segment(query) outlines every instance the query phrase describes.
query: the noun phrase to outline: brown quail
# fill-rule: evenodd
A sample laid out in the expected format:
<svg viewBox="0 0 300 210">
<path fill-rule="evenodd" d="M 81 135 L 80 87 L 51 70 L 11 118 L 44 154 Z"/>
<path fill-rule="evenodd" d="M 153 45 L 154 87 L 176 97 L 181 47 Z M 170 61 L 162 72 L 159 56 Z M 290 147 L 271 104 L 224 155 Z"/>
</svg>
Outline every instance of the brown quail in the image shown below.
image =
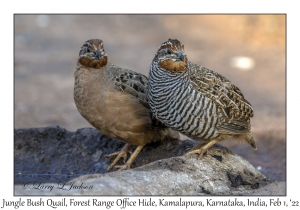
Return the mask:
<svg viewBox="0 0 300 210">
<path fill-rule="evenodd" d="M 232 138 L 246 142 L 256 149 L 256 145 L 254 140 L 250 133 L 251 128 L 250 119 L 253 115 L 253 110 L 251 105 L 244 97 L 240 89 L 233 84 L 227 79 L 221 75 L 200 65 L 189 62 L 184 51 L 184 45 L 176 39 L 169 39 L 160 46 L 150 66 L 148 90 L 148 98 L 151 109 L 156 118 L 167 126 L 184 134 L 193 139 L 200 141 L 200 143 L 190 150 L 187 154 L 199 153 L 199 160 L 207 150 L 216 143 L 220 141 Z"/>
<path fill-rule="evenodd" d="M 147 77 L 134 71 L 118 67 L 108 62 L 108 57 L 104 50 L 104 46 L 102 40 L 96 39 L 92 39 L 85 42 L 80 50 L 75 74 L 74 97 L 75 103 L 80 114 L 93 126 L 106 136 L 124 141 L 126 144 L 122 150 L 106 156 L 117 156 L 114 161 L 110 164 L 108 170 L 114 167 L 122 169 L 126 169 L 130 168 L 135 159 L 146 143 L 167 139 L 178 139 L 180 134 L 166 127 L 151 116 L 150 109 L 146 95 L 148 81 Z M 125 164 L 127 154 L 131 145 L 138 146 Z M 123 157 L 125 165 L 120 166 L 115 164 Z"/>
</svg>

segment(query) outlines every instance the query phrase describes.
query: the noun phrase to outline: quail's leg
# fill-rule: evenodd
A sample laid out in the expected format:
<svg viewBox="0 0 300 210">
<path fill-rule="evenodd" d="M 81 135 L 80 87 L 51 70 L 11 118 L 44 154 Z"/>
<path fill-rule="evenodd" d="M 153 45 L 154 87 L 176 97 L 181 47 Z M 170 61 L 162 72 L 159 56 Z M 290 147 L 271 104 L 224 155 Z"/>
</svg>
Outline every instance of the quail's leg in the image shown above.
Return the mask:
<svg viewBox="0 0 300 210">
<path fill-rule="evenodd" d="M 107 170 L 109 170 L 113 168 L 122 157 L 124 161 L 125 164 L 127 158 L 127 154 L 128 152 L 132 153 L 129 150 L 130 146 L 131 146 L 130 144 L 126 144 L 122 149 L 121 151 L 112 153 L 110 154 L 104 155 L 107 157 L 117 156 L 114 160 L 109 166 Z"/>
<path fill-rule="evenodd" d="M 132 154 L 130 158 L 128 160 L 124 165 L 116 165 L 115 167 L 120 169 L 121 170 L 129 169 L 136 158 L 137 156 L 140 152 L 144 146 L 145 145 L 139 145 Z"/>
<path fill-rule="evenodd" d="M 213 139 L 215 140 L 212 140 L 206 144 L 204 146 L 203 144 L 199 144 L 194 147 L 189 151 L 185 154 L 187 155 L 194 154 L 196 154 L 194 153 L 199 154 L 198 159 L 198 160 L 202 158 L 203 154 L 211 147 L 216 143 L 219 141 L 217 139 Z"/>
</svg>

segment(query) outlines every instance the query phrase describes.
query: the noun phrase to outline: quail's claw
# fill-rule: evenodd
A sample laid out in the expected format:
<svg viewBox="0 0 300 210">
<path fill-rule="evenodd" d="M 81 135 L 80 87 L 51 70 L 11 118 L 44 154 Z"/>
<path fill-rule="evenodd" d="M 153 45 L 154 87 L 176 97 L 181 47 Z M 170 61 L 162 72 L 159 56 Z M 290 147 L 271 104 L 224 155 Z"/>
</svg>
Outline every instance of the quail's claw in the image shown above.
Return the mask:
<svg viewBox="0 0 300 210">
<path fill-rule="evenodd" d="M 127 154 L 128 152 L 131 153 L 131 151 L 129 151 L 130 146 L 131 146 L 130 144 L 126 144 L 121 151 L 112 153 L 110 154 L 104 155 L 107 157 L 117 156 L 114 160 L 109 166 L 107 170 L 109 170 L 115 167 L 118 161 L 122 158 L 123 158 L 123 162 L 125 163 L 127 159 Z"/>
<path fill-rule="evenodd" d="M 118 153 L 125 153 L 125 151 L 127 156 L 127 152 L 131 153 L 131 155 L 130 157 L 124 165 L 116 165 L 116 164 L 119 160 L 123 154 L 119 154 L 113 162 L 108 168 L 109 171 L 112 168 L 119 168 L 121 170 L 129 169 L 136 158 L 137 156 L 140 152 L 144 146 L 145 145 L 141 145 L 137 147 L 133 153 L 129 151 L 130 144 L 126 144 L 125 147 Z"/>
<path fill-rule="evenodd" d="M 216 139 L 209 141 L 208 143 L 203 145 L 204 144 L 199 144 L 194 147 L 189 151 L 185 154 L 187 155 L 194 154 L 196 154 L 194 153 L 199 154 L 198 159 L 198 160 L 202 158 L 205 152 L 216 143 L 219 141 Z"/>
</svg>

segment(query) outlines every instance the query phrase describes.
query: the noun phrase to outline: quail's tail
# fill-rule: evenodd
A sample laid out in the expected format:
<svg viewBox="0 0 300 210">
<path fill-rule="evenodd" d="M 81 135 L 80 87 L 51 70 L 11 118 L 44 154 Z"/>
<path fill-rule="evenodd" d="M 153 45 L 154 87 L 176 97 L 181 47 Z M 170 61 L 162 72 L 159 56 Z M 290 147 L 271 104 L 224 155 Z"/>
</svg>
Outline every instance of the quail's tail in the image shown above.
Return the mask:
<svg viewBox="0 0 300 210">
<path fill-rule="evenodd" d="M 245 139 L 247 143 L 249 143 L 253 148 L 253 149 L 257 150 L 256 144 L 254 140 L 254 139 L 251 134 L 248 133 Z"/>
</svg>

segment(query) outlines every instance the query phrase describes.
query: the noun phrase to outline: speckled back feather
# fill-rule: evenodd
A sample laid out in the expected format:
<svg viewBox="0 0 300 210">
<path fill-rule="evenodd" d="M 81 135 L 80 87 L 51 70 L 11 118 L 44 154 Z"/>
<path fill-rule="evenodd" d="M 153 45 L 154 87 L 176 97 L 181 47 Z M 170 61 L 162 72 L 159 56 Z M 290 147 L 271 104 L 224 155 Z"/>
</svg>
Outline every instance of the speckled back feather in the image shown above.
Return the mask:
<svg viewBox="0 0 300 210">
<path fill-rule="evenodd" d="M 188 63 L 189 75 L 190 81 L 194 88 L 202 94 L 207 97 L 211 99 L 218 107 L 217 111 L 219 112 L 221 117 L 220 122 L 217 126 L 217 128 L 220 133 L 233 134 L 237 134 L 246 133 L 250 131 L 250 118 L 253 117 L 253 110 L 251 105 L 244 97 L 242 93 L 239 88 L 234 85 L 227 79 L 223 76 L 213 71 L 199 65 L 194 64 L 190 62 Z"/>
</svg>

